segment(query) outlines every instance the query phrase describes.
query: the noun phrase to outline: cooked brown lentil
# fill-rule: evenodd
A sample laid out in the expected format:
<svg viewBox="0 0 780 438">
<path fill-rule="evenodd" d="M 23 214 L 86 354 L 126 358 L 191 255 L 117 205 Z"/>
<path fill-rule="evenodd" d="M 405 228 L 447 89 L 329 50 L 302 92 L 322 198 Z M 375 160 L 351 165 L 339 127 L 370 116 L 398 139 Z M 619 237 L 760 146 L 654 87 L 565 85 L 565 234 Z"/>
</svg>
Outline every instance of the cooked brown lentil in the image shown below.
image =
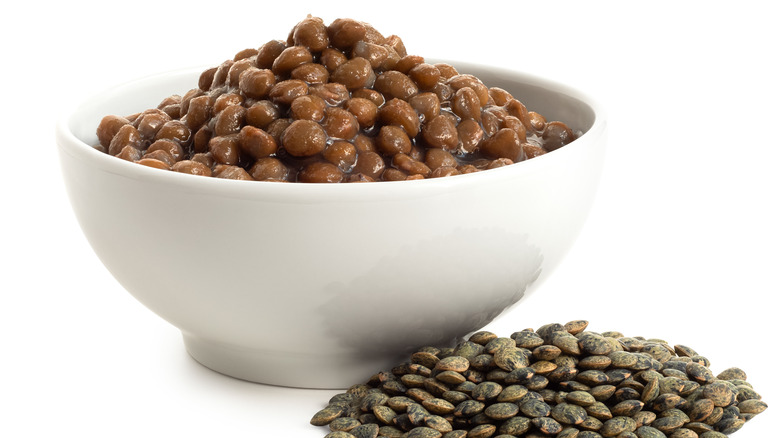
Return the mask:
<svg viewBox="0 0 780 438">
<path fill-rule="evenodd" d="M 490 88 L 474 75 L 459 72 L 453 65 L 426 63 L 423 57 L 408 54 L 402 41 L 396 34 L 386 37 L 370 24 L 351 19 L 336 19 L 328 26 L 319 18 L 309 16 L 293 27 L 286 40 L 272 40 L 258 47 L 241 50 L 230 59 L 201 73 L 196 87 L 181 95 L 168 96 L 155 108 L 125 117 L 113 115 L 104 117 L 97 128 L 98 143 L 95 148 L 123 159 L 152 167 L 196 175 L 235 179 L 289 182 L 357 182 L 405 180 L 451 176 L 501 167 L 545 154 L 573 141 L 579 134 L 560 121 L 548 121 L 501 88 Z"/>
</svg>

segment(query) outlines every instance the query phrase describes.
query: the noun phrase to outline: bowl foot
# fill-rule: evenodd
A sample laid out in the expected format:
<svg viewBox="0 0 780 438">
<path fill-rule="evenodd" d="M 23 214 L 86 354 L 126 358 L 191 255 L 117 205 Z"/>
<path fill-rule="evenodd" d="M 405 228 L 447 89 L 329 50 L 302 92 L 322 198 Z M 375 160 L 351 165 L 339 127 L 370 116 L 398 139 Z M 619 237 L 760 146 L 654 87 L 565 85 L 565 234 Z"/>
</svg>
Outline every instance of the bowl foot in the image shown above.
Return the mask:
<svg viewBox="0 0 780 438">
<path fill-rule="evenodd" d="M 212 370 L 231 377 L 257 383 L 302 388 L 331 389 L 345 389 L 354 384 L 366 382 L 370 376 L 398 364 L 402 357 L 367 357 L 355 354 L 335 354 L 331 356 L 314 355 L 298 352 L 287 352 L 252 349 L 215 341 L 189 334 L 183 333 L 184 344 L 189 354 L 199 363 Z"/>
</svg>

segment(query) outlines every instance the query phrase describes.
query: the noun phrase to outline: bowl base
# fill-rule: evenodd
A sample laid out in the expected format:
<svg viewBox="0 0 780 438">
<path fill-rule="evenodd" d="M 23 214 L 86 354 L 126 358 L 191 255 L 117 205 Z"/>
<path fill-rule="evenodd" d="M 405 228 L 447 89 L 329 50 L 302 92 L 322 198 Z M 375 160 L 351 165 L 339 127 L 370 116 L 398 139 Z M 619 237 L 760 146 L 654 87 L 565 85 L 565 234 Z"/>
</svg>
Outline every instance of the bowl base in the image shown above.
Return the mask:
<svg viewBox="0 0 780 438">
<path fill-rule="evenodd" d="M 214 341 L 183 332 L 183 339 L 187 352 L 200 364 L 216 372 L 239 379 L 257 383 L 300 388 L 319 389 L 345 389 L 352 385 L 365 382 L 374 374 L 400 363 L 401 357 L 368 357 L 356 355 L 340 354 L 328 357 L 298 353 L 251 349 Z"/>
</svg>

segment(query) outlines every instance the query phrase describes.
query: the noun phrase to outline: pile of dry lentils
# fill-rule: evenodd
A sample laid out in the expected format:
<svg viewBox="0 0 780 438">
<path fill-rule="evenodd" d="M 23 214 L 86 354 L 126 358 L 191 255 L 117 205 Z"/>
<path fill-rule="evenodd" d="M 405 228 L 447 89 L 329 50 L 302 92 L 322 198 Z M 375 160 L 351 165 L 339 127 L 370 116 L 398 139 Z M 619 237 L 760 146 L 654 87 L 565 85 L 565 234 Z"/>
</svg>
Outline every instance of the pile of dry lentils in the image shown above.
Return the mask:
<svg viewBox="0 0 780 438">
<path fill-rule="evenodd" d="M 389 181 L 431 178 L 463 174 L 505 166 L 547 153 L 573 141 L 579 135 L 561 121 L 547 121 L 544 116 L 529 109 L 505 89 L 487 86 L 478 78 L 444 63 L 430 64 L 421 56 L 409 55 L 401 39 L 396 35 L 384 36 L 371 25 L 351 19 L 336 19 L 328 26 L 320 18 L 308 17 L 294 27 L 286 40 L 272 40 L 255 49 L 242 50 L 218 66 L 203 71 L 195 89 L 163 99 L 158 106 L 132 115 L 107 115 L 97 127 L 98 149 L 122 159 L 152 167 L 190 174 L 242 180 L 323 183 Z"/>
<path fill-rule="evenodd" d="M 415 438 L 499 438 L 522 437 L 590 438 L 605 437 L 632 438 L 721 438 L 740 429 L 746 422 L 767 408 L 761 397 L 746 380 L 746 374 L 738 368 L 729 368 L 715 376 L 707 359 L 685 345 L 670 345 L 663 340 L 628 337 L 618 332 L 598 333 L 586 330 L 587 321 L 578 320 L 563 324 L 554 323 L 513 333 L 509 338 L 484 331 L 478 332 L 452 348 L 425 347 L 412 354 L 409 361 L 371 377 L 367 383 L 352 386 L 346 392 L 333 396 L 328 405 L 310 419 L 313 425 L 330 427 L 327 438 L 372 438 L 376 437 Z"/>
</svg>

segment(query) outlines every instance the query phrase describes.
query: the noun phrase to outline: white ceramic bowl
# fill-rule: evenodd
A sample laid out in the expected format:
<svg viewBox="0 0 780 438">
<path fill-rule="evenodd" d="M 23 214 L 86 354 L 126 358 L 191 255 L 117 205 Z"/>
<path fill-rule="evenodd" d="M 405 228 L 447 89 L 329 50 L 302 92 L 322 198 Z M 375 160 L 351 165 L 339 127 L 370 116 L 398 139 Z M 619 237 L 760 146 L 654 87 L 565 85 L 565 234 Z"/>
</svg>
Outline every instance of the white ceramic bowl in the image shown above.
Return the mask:
<svg viewBox="0 0 780 438">
<path fill-rule="evenodd" d="M 120 160 L 93 149 L 98 121 L 107 114 L 127 115 L 154 106 L 164 97 L 194 88 L 201 69 L 190 69 L 140 79 L 89 98 L 63 117 L 56 130 L 64 182 L 79 224 L 96 253 L 118 282 L 143 304 L 182 331 L 187 350 L 199 363 L 219 372 L 250 381 L 297 387 L 340 388 L 366 380 L 370 375 L 394 365 L 418 345 L 445 345 L 480 328 L 536 288 L 562 259 L 582 228 L 596 190 L 603 161 L 606 127 L 603 112 L 592 99 L 568 87 L 513 71 L 454 62 L 461 73 L 473 73 L 488 85 L 506 89 L 533 110 L 585 133 L 576 141 L 549 154 L 514 165 L 483 172 L 429 180 L 351 184 L 263 183 L 206 178 L 158 170 Z"/>
</svg>

